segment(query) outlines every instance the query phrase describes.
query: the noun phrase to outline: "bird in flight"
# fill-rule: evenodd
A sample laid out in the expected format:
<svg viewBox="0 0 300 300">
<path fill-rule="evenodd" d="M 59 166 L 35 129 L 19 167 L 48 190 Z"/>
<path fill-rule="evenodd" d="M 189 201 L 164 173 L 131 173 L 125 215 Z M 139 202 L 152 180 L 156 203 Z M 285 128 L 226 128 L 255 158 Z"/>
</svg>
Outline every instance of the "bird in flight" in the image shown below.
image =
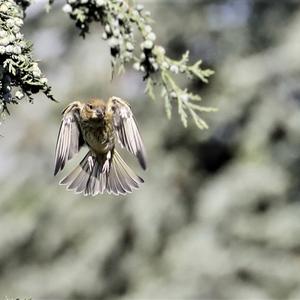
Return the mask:
<svg viewBox="0 0 300 300">
<path fill-rule="evenodd" d="M 68 175 L 60 181 L 60 184 L 67 185 L 67 190 L 72 190 L 76 193 L 81 193 L 94 196 L 105 192 L 112 193 L 116 195 L 130 193 L 134 189 L 139 188 L 140 184 L 144 182 L 142 178 L 136 175 L 120 156 L 116 149 L 116 139 L 126 149 L 136 156 L 142 168 L 146 170 L 146 151 L 134 117 L 129 104 L 125 101 L 117 97 L 112 97 L 106 102 L 99 99 L 93 99 L 86 103 L 82 103 L 78 101 L 70 103 L 62 112 L 63 116 L 60 127 L 57 140 L 55 154 L 55 166 L 54 175 L 64 168 L 66 162 L 72 158 L 80 150 L 82 146 L 86 145 L 89 150 L 78 166 Z"/>
</svg>

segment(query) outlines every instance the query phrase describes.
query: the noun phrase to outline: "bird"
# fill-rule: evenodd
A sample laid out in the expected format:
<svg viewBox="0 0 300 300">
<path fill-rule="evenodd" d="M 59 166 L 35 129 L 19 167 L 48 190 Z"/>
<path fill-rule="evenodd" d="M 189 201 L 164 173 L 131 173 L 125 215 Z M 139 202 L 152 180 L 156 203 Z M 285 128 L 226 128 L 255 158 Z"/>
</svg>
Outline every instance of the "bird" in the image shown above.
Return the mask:
<svg viewBox="0 0 300 300">
<path fill-rule="evenodd" d="M 127 194 L 140 187 L 144 180 L 133 171 L 126 163 L 116 149 L 117 142 L 136 157 L 142 169 L 146 170 L 146 150 L 138 128 L 137 123 L 130 106 L 128 102 L 118 97 L 113 96 L 106 102 L 98 98 L 94 98 L 85 103 L 78 101 L 71 102 L 62 112 L 62 120 L 60 126 L 55 149 L 54 176 L 60 171 L 64 169 L 66 162 L 74 157 L 83 146 L 87 146 L 88 151 L 77 167 L 58 183 L 67 186 L 67 190 L 70 190 L 76 193 L 82 193 L 86 196 L 95 196 L 106 192 L 110 194 L 121 195 Z"/>
</svg>

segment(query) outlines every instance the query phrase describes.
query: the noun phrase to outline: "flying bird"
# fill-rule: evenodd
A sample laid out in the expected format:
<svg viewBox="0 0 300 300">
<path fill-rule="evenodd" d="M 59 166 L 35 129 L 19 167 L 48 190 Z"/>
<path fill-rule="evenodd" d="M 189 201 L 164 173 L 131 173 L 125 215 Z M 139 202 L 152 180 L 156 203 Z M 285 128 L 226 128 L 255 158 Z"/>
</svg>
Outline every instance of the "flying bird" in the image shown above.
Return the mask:
<svg viewBox="0 0 300 300">
<path fill-rule="evenodd" d="M 60 184 L 67 185 L 67 190 L 72 190 L 76 193 L 81 193 L 94 196 L 105 192 L 112 193 L 116 195 L 129 193 L 138 188 L 144 182 L 142 178 L 136 175 L 120 156 L 116 149 L 116 140 L 123 147 L 136 156 L 142 168 L 146 170 L 146 151 L 134 117 L 129 104 L 125 101 L 117 97 L 112 97 L 106 102 L 99 99 L 93 99 L 86 103 L 82 103 L 78 101 L 70 103 L 62 112 L 63 115 L 57 139 L 55 154 L 55 166 L 54 175 L 63 169 L 67 161 L 73 158 L 74 155 L 79 152 L 82 146 L 86 145 L 89 150 L 78 166 L 68 175 L 60 181 Z"/>
</svg>

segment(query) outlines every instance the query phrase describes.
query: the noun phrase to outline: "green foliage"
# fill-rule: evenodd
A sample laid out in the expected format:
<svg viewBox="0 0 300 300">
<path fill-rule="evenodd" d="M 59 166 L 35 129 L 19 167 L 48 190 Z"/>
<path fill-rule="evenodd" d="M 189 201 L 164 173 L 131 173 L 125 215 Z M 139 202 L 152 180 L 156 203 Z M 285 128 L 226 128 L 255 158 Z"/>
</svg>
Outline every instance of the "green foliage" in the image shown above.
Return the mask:
<svg viewBox="0 0 300 300">
<path fill-rule="evenodd" d="M 182 76 L 188 79 L 198 79 L 206 83 L 208 82 L 208 77 L 212 75 L 213 71 L 201 68 L 201 61 L 189 65 L 189 52 L 185 53 L 180 60 L 174 60 L 167 56 L 164 48 L 156 43 L 156 35 L 151 28 L 152 21 L 150 12 L 145 10 L 143 6 L 121 0 L 68 0 L 62 9 L 75 21 L 75 25 L 83 37 L 88 34 L 91 23 L 98 22 L 103 26 L 102 38 L 107 41 L 110 48 L 112 67 L 112 75 L 122 73 L 129 64 L 136 70 L 142 73 L 146 84 L 145 92 L 153 99 L 157 98 L 159 93 L 164 100 L 167 117 L 171 117 L 172 107 L 177 104 L 178 109 L 183 125 L 187 127 L 189 116 L 193 119 L 196 125 L 202 129 L 207 128 L 205 121 L 200 117 L 201 113 L 214 111 L 213 108 L 200 106 L 201 97 L 179 86 L 175 78 Z M 24 10 L 31 2 L 30 0 L 16 1 L 18 5 L 12 0 L 0 1 L 1 26 L 0 37 L 0 60 L 2 67 L 0 71 L 1 84 L 0 103 L 4 109 L 7 109 L 7 103 L 16 103 L 25 95 L 32 101 L 32 93 L 43 92 L 53 100 L 46 78 L 42 74 L 37 64 L 32 58 L 30 44 L 23 39 L 20 28 L 23 24 Z M 49 0 L 49 8 L 54 1 L 54 0 Z M 12 87 L 17 87 L 13 92 Z"/>
<path fill-rule="evenodd" d="M 29 1 L 24 1 L 2 0 L 0 3 L 0 85 L 0 104 L 1 112 L 8 111 L 8 104 L 13 103 L 17 103 L 23 98 L 28 98 L 31 102 L 33 99 L 31 95 L 42 91 L 48 97 L 53 100 L 54 100 L 51 94 L 51 90 L 47 83 L 47 79 L 42 75 L 37 62 L 32 59 L 32 47 L 30 42 L 26 41 L 20 31 L 23 24 L 24 14 L 25 8 L 30 4 Z"/>
<path fill-rule="evenodd" d="M 155 44 L 156 36 L 152 29 L 151 23 L 153 22 L 149 11 L 145 11 L 143 5 L 138 5 L 130 4 L 123 0 L 105 0 L 83 1 L 68 0 L 68 3 L 64 5 L 63 10 L 74 20 L 76 25 L 79 29 L 82 36 L 87 35 L 91 22 L 100 22 L 104 29 L 102 36 L 103 39 L 108 41 L 110 48 L 112 59 L 112 71 L 119 73 L 125 70 L 126 65 L 131 64 L 133 68 L 142 73 L 144 78 L 147 82 L 145 92 L 153 99 L 157 98 L 157 90 L 160 90 L 160 95 L 164 99 L 167 116 L 171 117 L 172 106 L 177 103 L 178 111 L 184 126 L 186 127 L 188 123 L 188 117 L 190 116 L 198 127 L 202 129 L 207 128 L 207 125 L 198 113 L 216 111 L 213 108 L 201 106 L 200 103 L 201 97 L 190 92 L 186 89 L 179 87 L 175 79 L 180 74 L 189 79 L 199 79 L 207 84 L 208 77 L 212 75 L 213 71 L 201 68 L 201 60 L 193 64 L 189 65 L 189 52 L 185 53 L 180 60 L 174 60 L 167 56 L 165 49 L 161 46 Z M 134 32 L 139 33 L 134 36 Z"/>
</svg>

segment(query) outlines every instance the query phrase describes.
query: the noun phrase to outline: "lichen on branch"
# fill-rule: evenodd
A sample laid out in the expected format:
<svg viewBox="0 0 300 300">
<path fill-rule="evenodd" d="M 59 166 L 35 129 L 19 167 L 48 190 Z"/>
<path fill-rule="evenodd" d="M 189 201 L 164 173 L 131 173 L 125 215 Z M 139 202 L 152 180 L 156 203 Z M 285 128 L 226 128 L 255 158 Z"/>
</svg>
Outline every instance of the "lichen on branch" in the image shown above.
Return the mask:
<svg viewBox="0 0 300 300">
<path fill-rule="evenodd" d="M 30 42 L 24 39 L 21 29 L 25 15 L 25 9 L 30 3 L 30 1 L 22 0 L 18 1 L 8 0 L 0 0 L 0 113 L 6 112 L 9 113 L 8 106 L 12 103 L 17 104 L 21 99 L 26 98 L 30 101 L 33 101 L 32 94 L 42 92 L 50 99 L 54 100 L 51 94 L 51 89 L 47 83 L 47 79 L 43 75 L 38 65 L 37 61 L 34 60 L 32 54 L 32 46 Z"/>
<path fill-rule="evenodd" d="M 145 91 L 152 99 L 163 98 L 167 115 L 170 119 L 173 106 L 177 106 L 183 125 L 187 126 L 190 117 L 198 127 L 202 129 L 207 128 L 207 124 L 200 115 L 205 112 L 210 112 L 216 109 L 200 105 L 201 97 L 178 84 L 180 76 L 189 79 L 198 79 L 206 83 L 214 71 L 201 68 L 201 61 L 189 64 L 189 52 L 184 53 L 181 59 L 177 60 L 171 59 L 166 53 L 164 47 L 156 44 L 156 35 L 153 31 L 151 24 L 153 23 L 150 12 L 144 9 L 144 6 L 133 1 L 117 0 L 67 0 L 62 10 L 73 19 L 83 37 L 88 34 L 91 23 L 96 22 L 101 24 L 103 28 L 102 38 L 107 41 L 110 48 L 112 67 L 112 74 L 123 72 L 127 66 L 131 66 L 141 74 L 146 83 Z M 42 91 L 48 98 L 54 100 L 46 78 L 42 73 L 37 62 L 33 59 L 31 42 L 25 40 L 21 32 L 26 8 L 34 0 L 0 0 L 0 111 L 8 111 L 8 104 L 17 103 L 23 98 L 28 98 L 30 102 L 34 99 L 31 95 Z M 53 4 L 54 0 L 49 0 L 49 8 Z"/>
<path fill-rule="evenodd" d="M 152 21 L 150 12 L 145 10 L 143 5 L 139 4 L 130 3 L 124 0 L 68 0 L 63 7 L 63 11 L 69 15 L 74 21 L 80 32 L 83 37 L 88 33 L 91 23 L 98 22 L 102 24 L 103 28 L 102 38 L 107 41 L 110 48 L 112 60 L 112 71 L 119 73 L 124 71 L 125 67 L 131 64 L 133 68 L 142 73 L 145 81 L 146 79 L 146 92 L 152 99 L 156 99 L 159 93 L 164 100 L 167 116 L 171 118 L 172 106 L 177 104 L 179 114 L 183 124 L 186 127 L 190 116 L 197 126 L 202 129 L 207 128 L 206 122 L 200 117 L 200 113 L 215 111 L 213 108 L 200 105 L 201 97 L 178 85 L 178 80 L 174 79 L 180 74 L 189 79 L 199 79 L 206 83 L 214 71 L 207 69 L 202 69 L 200 60 L 193 64 L 189 64 L 189 52 L 185 53 L 180 60 L 174 60 L 167 56 L 165 49 L 161 46 L 156 44 L 156 35 L 151 27 Z M 138 31 L 139 36 L 133 34 Z"/>
</svg>

